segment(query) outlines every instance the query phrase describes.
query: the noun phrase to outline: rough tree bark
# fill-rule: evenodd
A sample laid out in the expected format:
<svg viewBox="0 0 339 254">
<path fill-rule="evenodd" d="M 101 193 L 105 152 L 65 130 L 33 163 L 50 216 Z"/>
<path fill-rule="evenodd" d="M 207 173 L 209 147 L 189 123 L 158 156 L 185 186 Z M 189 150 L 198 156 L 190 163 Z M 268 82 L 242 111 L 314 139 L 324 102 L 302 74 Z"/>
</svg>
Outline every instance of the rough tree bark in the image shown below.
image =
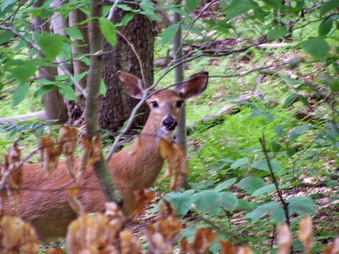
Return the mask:
<svg viewBox="0 0 339 254">
<path fill-rule="evenodd" d="M 104 79 L 107 86 L 107 95 L 102 99 L 102 103 L 100 117 L 100 124 L 102 128 L 114 132 L 118 131 L 129 116 L 131 111 L 138 101 L 128 96 L 123 90 L 123 88 L 118 79 L 116 72 L 120 70 L 130 73 L 138 77 L 142 77 L 139 63 L 135 54 L 126 41 L 120 36 L 118 36 L 118 45 L 113 49 L 106 42 L 104 48 L 105 52 L 111 51 L 111 54 L 104 54 Z M 155 30 L 154 31 L 155 24 L 143 15 L 136 15 L 128 24 L 127 26 L 119 28 L 119 31 L 127 38 L 129 42 L 133 44 L 142 61 L 147 86 L 153 83 L 153 53 Z M 140 110 L 141 114 L 133 121 L 132 129 L 138 126 L 144 125 L 148 116 L 149 108 L 145 105 Z M 127 12 L 117 9 L 113 17 L 113 23 L 119 23 L 123 17 Z"/>
<path fill-rule="evenodd" d="M 53 87 L 50 91 L 43 96 L 42 100 L 44 105 L 45 111 L 45 120 L 57 120 L 58 123 L 63 123 L 67 121 L 68 117 L 67 109 L 62 96 L 56 87 Z M 49 23 L 42 19 L 38 16 L 34 17 L 32 15 L 31 19 L 33 27 L 35 33 L 38 33 L 49 30 Z M 54 78 L 58 73 L 56 67 L 39 67 L 39 75 L 41 79 L 54 80 Z M 45 1 L 43 0 L 39 0 L 34 3 L 33 8 L 37 8 L 42 6 Z M 38 53 L 40 57 L 43 57 L 42 53 Z"/>
</svg>

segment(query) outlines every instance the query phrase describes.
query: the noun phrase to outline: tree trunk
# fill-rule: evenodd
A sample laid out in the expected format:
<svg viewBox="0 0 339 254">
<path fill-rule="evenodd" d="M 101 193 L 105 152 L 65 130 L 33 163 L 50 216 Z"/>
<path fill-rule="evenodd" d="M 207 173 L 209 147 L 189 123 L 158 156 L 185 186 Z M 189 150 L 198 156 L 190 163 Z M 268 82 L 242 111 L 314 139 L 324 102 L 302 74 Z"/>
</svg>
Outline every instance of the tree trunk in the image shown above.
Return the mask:
<svg viewBox="0 0 339 254">
<path fill-rule="evenodd" d="M 120 70 L 130 73 L 141 78 L 141 69 L 136 56 L 132 49 L 122 37 L 118 35 L 118 44 L 113 50 L 108 43 L 105 43 L 104 52 L 112 51 L 112 53 L 104 55 L 104 78 L 107 88 L 107 95 L 102 99 L 101 108 L 100 123 L 102 128 L 114 132 L 118 131 L 123 125 L 125 121 L 129 116 L 131 111 L 138 101 L 132 98 L 125 93 L 122 86 L 118 80 L 116 72 Z M 142 61 L 146 82 L 145 87 L 153 83 L 153 52 L 155 31 L 154 28 L 154 22 L 150 21 L 145 15 L 137 15 L 125 26 L 118 29 L 135 48 Z M 146 105 L 140 109 L 141 114 L 133 121 L 132 130 L 136 127 L 144 125 L 147 119 L 149 110 Z M 113 17 L 113 22 L 118 24 L 127 12 L 117 9 Z"/>
<path fill-rule="evenodd" d="M 68 117 L 67 109 L 62 96 L 58 90 L 57 87 L 53 87 L 50 91 L 43 96 L 42 100 L 44 105 L 45 111 L 45 116 L 46 120 L 57 120 L 58 123 L 64 123 L 67 121 Z M 38 33 L 49 30 L 49 23 L 42 20 L 39 16 L 33 17 L 32 15 L 31 19 L 33 27 L 35 33 Z M 56 68 L 52 67 L 39 67 L 39 75 L 41 79 L 53 80 L 58 73 Z M 39 0 L 32 6 L 35 8 L 41 7 L 45 0 Z M 42 53 L 39 53 L 39 57 L 43 57 Z"/>
</svg>

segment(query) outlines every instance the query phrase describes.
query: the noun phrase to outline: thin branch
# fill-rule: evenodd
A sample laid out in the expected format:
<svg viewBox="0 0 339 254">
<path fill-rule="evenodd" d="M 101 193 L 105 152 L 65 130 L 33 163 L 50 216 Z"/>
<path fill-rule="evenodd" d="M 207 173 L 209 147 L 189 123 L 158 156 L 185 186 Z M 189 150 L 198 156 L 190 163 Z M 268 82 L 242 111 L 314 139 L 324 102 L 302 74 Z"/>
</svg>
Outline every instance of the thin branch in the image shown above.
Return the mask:
<svg viewBox="0 0 339 254">
<path fill-rule="evenodd" d="M 107 18 L 109 20 L 111 20 L 112 19 L 115 12 L 118 4 L 119 4 L 120 0 L 115 0 L 114 3 L 109 12 L 109 14 Z"/>
<path fill-rule="evenodd" d="M 267 162 L 270 173 L 276 189 L 278 196 L 283 207 L 283 208 L 285 215 L 287 225 L 290 227 L 290 221 L 289 216 L 288 203 L 286 203 L 282 195 L 282 193 L 279 187 L 279 185 L 274 173 L 272 165 L 268 155 L 268 152 L 266 148 L 266 144 L 265 135 L 263 134 L 262 138 L 259 138 L 260 143 L 262 147 L 265 158 Z"/>
</svg>

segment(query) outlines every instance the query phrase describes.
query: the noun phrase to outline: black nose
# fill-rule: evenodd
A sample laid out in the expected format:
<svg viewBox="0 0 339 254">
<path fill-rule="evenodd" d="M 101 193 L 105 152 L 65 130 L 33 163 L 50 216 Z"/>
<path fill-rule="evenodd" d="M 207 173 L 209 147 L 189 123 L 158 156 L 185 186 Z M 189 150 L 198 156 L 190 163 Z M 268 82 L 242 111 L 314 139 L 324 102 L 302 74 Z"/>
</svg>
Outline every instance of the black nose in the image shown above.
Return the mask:
<svg viewBox="0 0 339 254">
<path fill-rule="evenodd" d="M 177 124 L 177 122 L 174 118 L 170 117 L 168 117 L 164 119 L 163 122 L 163 126 L 166 127 L 167 130 L 174 130 Z"/>
</svg>

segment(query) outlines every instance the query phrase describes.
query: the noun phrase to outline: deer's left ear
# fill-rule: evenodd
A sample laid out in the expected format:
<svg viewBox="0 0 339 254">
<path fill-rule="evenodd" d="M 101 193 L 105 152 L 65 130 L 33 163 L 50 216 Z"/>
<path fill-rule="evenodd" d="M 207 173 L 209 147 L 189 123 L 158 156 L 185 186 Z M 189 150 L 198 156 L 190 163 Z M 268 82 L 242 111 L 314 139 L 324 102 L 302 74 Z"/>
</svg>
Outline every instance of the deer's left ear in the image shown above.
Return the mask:
<svg viewBox="0 0 339 254">
<path fill-rule="evenodd" d="M 186 99 L 188 99 L 199 95 L 206 89 L 208 82 L 208 72 L 200 72 L 193 75 L 184 83 L 177 89 L 176 89 L 179 93 L 180 95 Z"/>
</svg>

